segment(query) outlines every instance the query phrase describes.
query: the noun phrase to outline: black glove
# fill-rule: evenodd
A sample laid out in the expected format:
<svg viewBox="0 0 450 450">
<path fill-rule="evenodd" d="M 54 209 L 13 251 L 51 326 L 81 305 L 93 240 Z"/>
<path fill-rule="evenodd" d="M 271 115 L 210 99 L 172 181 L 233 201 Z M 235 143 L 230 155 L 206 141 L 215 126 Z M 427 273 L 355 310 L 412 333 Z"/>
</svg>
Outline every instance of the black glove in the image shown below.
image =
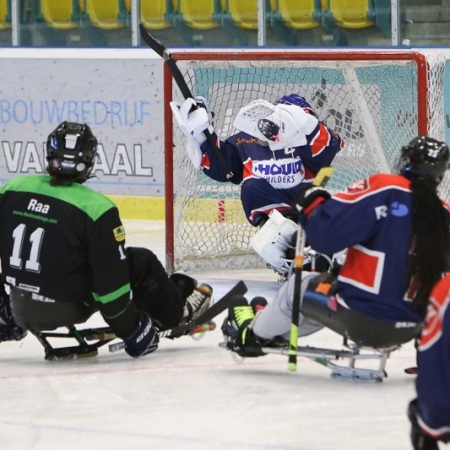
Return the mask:
<svg viewBox="0 0 450 450">
<path fill-rule="evenodd" d="M 417 418 L 417 399 L 413 399 L 409 404 L 407 413 L 411 424 L 410 437 L 412 445 L 414 450 L 439 450 L 437 440 L 430 436 L 424 433 L 419 424 Z"/>
<path fill-rule="evenodd" d="M 138 323 L 134 330 L 124 339 L 125 346 L 125 350 L 131 357 L 137 358 L 153 352 L 158 348 L 159 338 L 156 328 L 153 325 L 152 321 L 148 315 L 143 312 L 141 312 Z"/>
<path fill-rule="evenodd" d="M 331 196 L 327 190 L 321 187 L 316 187 L 309 185 L 302 185 L 296 193 L 294 197 L 294 208 L 299 212 L 309 208 L 311 206 L 316 203 L 319 204 L 329 199 Z"/>
</svg>

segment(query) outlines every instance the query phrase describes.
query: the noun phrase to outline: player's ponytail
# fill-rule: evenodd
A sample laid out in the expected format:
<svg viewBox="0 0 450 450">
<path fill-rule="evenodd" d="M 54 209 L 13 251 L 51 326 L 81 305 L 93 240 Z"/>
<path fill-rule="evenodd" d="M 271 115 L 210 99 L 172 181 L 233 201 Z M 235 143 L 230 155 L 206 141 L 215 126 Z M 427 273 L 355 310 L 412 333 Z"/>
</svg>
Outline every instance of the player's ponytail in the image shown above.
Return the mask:
<svg viewBox="0 0 450 450">
<path fill-rule="evenodd" d="M 410 187 L 413 199 L 412 206 L 412 239 L 410 263 L 408 269 L 408 279 L 417 289 L 413 302 L 420 308 L 426 307 L 430 292 L 435 283 L 440 279 L 444 271 L 448 270 L 449 228 L 447 214 L 436 190 L 436 183 L 431 182 L 430 178 L 420 177 L 413 177 Z"/>
</svg>

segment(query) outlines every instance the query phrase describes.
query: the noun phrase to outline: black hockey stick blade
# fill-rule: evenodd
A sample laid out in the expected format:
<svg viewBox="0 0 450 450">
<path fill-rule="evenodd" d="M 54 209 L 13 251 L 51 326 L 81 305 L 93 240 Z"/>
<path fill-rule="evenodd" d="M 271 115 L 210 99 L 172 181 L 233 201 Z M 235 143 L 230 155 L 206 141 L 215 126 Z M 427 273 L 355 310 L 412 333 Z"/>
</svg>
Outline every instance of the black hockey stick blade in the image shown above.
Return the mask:
<svg viewBox="0 0 450 450">
<path fill-rule="evenodd" d="M 171 52 L 158 40 L 151 35 L 141 22 L 140 26 L 140 34 L 143 41 L 153 50 L 161 57 L 168 66 L 173 77 L 182 94 L 185 99 L 194 97 L 185 80 L 175 61 L 172 56 Z"/>
<path fill-rule="evenodd" d="M 171 54 L 161 42 L 155 38 L 150 34 L 142 23 L 139 25 L 140 33 L 141 37 L 146 44 L 152 49 L 161 57 L 165 60 L 171 58 Z"/>
<path fill-rule="evenodd" d="M 163 59 L 169 68 L 172 76 L 185 99 L 194 97 L 182 74 L 171 53 L 160 41 L 153 37 L 142 23 L 139 25 L 140 29 L 140 34 L 143 41 Z M 213 149 L 225 174 L 227 179 L 233 178 L 233 173 L 228 166 L 216 142 L 208 129 L 206 129 L 203 133 Z"/>
<path fill-rule="evenodd" d="M 177 326 L 171 329 L 162 331 L 158 333 L 159 337 L 175 338 L 187 334 L 192 331 L 198 326 L 203 324 L 211 320 L 219 314 L 226 310 L 229 306 L 231 299 L 238 295 L 244 295 L 247 291 L 247 287 L 244 281 L 240 281 L 221 298 L 217 301 L 207 310 L 202 314 L 186 324 Z M 126 346 L 122 341 L 114 344 L 109 344 L 109 352 L 115 352 L 121 350 Z"/>
</svg>

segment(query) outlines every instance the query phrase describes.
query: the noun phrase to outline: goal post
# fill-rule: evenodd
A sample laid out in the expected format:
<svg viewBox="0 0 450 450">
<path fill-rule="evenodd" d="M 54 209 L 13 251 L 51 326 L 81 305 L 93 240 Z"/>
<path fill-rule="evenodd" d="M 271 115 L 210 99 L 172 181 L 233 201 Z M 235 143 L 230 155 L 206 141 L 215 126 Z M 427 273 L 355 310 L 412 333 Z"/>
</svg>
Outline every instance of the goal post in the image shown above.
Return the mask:
<svg viewBox="0 0 450 450">
<path fill-rule="evenodd" d="M 425 134 L 444 141 L 444 99 L 443 86 L 445 59 L 439 52 L 387 50 L 336 51 L 292 50 L 263 50 L 172 51 L 172 55 L 193 94 L 205 97 L 214 113 L 214 129 L 222 141 L 236 132 L 232 122 L 241 107 L 256 99 L 262 99 L 272 102 L 286 94 L 297 93 L 305 97 L 311 104 L 319 119 L 341 135 L 346 145 L 333 162 L 335 173 L 328 186 L 333 190 L 338 190 L 373 173 L 394 171 L 400 148 L 418 134 Z M 240 187 L 229 183 L 217 183 L 194 169 L 185 149 L 187 140 L 173 123 L 169 104 L 172 99 L 182 102 L 183 98 L 165 64 L 164 71 L 165 160 L 166 233 L 166 266 L 169 271 L 180 270 L 236 269 L 264 265 L 248 244 L 256 229 L 246 220 L 240 201 Z M 449 183 L 446 177 L 441 187 L 444 198 L 448 197 Z"/>
</svg>

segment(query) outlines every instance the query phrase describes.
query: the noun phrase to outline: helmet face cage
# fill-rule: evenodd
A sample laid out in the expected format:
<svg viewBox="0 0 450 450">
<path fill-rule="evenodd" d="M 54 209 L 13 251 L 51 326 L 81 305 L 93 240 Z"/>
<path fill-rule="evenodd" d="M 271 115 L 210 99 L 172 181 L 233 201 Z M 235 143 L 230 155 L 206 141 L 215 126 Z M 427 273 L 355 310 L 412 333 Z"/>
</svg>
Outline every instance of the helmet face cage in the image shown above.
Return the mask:
<svg viewBox="0 0 450 450">
<path fill-rule="evenodd" d="M 62 122 L 48 137 L 46 146 L 48 166 L 47 170 L 50 175 L 57 175 L 64 178 L 78 182 L 84 182 L 89 178 L 94 166 L 97 149 L 97 140 L 88 125 L 69 122 Z"/>
<path fill-rule="evenodd" d="M 401 149 L 401 153 L 399 163 L 399 172 L 409 178 L 420 177 L 424 177 L 439 183 L 442 179 L 449 167 L 449 160 L 450 156 L 449 149 L 446 143 L 426 136 L 418 136 L 411 141 Z"/>
</svg>

